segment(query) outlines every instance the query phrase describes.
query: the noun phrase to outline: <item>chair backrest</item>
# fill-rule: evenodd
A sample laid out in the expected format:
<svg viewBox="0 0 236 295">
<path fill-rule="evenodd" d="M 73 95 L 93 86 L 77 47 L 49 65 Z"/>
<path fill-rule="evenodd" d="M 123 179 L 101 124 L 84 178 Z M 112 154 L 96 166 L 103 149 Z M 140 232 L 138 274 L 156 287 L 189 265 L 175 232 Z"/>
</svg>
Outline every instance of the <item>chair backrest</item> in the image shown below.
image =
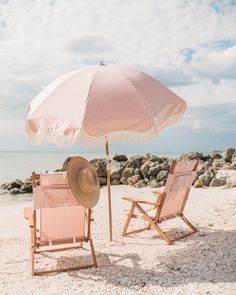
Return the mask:
<svg viewBox="0 0 236 295">
<path fill-rule="evenodd" d="M 39 174 L 39 185 L 35 185 L 36 174 L 33 173 L 32 180 L 33 178 L 33 197 L 34 209 L 39 209 L 40 212 L 38 226 L 39 224 L 40 240 L 40 244 L 52 244 L 81 241 L 86 240 L 89 234 L 85 229 L 86 223 L 86 213 L 87 209 L 79 205 L 72 192 L 68 183 L 67 174 L 66 172 L 54 172 L 52 173 Z"/>
<path fill-rule="evenodd" d="M 173 161 L 167 179 L 164 191 L 164 202 L 160 212 L 159 219 L 169 219 L 174 217 L 172 216 L 178 216 L 178 214 L 183 212 L 184 206 L 186 201 L 189 194 L 190 189 L 195 178 L 198 162 L 197 160 L 193 160 L 189 161 L 184 160 L 182 161 Z"/>
</svg>

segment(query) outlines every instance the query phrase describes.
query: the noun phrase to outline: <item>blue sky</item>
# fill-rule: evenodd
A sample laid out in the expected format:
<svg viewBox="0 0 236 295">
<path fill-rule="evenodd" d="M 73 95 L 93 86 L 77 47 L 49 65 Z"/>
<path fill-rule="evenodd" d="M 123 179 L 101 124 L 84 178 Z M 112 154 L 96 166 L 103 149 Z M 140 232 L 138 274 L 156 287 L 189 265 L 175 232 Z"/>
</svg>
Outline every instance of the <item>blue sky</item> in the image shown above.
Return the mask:
<svg viewBox="0 0 236 295">
<path fill-rule="evenodd" d="M 164 130 L 160 136 L 145 145 L 118 145 L 112 147 L 113 151 L 138 152 L 178 152 L 196 150 L 208 151 L 222 149 L 227 146 L 236 146 L 236 1 L 184 1 L 180 0 L 154 1 L 120 1 L 116 0 L 104 1 L 99 0 L 93 1 L 57 0 L 46 1 L 17 0 L 13 1 L 0 0 L 0 150 L 52 150 L 62 151 L 76 150 L 84 152 L 87 150 L 78 144 L 66 150 L 51 145 L 33 146 L 26 137 L 24 130 L 25 109 L 28 102 L 53 80 L 63 73 L 89 65 L 97 64 L 101 59 L 108 63 L 116 63 L 129 64 L 151 74 L 188 102 L 188 109 L 183 118 L 179 123 Z"/>
</svg>

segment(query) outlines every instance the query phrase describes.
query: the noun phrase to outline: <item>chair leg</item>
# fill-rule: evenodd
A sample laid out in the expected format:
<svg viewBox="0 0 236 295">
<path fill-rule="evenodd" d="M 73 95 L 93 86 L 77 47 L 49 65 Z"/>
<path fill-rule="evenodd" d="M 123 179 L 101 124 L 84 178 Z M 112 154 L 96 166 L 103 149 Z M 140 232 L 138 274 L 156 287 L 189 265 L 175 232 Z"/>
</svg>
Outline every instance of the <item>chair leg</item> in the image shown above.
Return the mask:
<svg viewBox="0 0 236 295">
<path fill-rule="evenodd" d="M 97 268 L 97 264 L 96 255 L 94 249 L 93 242 L 91 238 L 90 240 L 90 244 L 92 255 L 93 262 L 95 267 Z"/>
<path fill-rule="evenodd" d="M 34 249 L 35 248 L 31 247 L 31 272 L 34 277 L 35 273 L 35 265 L 33 264 L 35 264 Z"/>
<path fill-rule="evenodd" d="M 169 239 L 172 245 L 175 241 L 182 239 L 191 235 L 197 232 L 198 231 L 196 227 L 183 215 L 179 217 L 192 229 L 192 231 L 185 234 L 179 236 L 173 239 L 170 239 L 169 237 Z"/>
<path fill-rule="evenodd" d="M 196 227 L 183 215 L 181 216 L 180 216 L 183 221 L 195 232 L 197 232 L 198 231 Z"/>
<path fill-rule="evenodd" d="M 127 232 L 128 227 L 133 214 L 134 213 L 135 205 L 133 202 L 129 213 L 128 214 L 127 219 L 122 232 L 122 236 L 125 236 Z"/>
</svg>

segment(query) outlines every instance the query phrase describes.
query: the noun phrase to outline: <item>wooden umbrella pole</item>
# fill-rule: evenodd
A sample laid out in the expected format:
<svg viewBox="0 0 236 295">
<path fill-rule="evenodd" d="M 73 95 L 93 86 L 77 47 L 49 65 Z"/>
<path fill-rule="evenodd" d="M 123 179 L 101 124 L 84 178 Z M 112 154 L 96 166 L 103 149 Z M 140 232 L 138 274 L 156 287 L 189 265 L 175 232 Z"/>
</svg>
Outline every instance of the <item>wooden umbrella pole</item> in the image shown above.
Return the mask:
<svg viewBox="0 0 236 295">
<path fill-rule="evenodd" d="M 111 196 L 110 179 L 110 175 L 109 158 L 109 148 L 108 141 L 107 139 L 106 146 L 106 154 L 107 170 L 107 181 L 108 197 L 108 201 L 109 217 L 109 227 L 110 237 L 110 241 L 114 240 L 113 239 L 112 228 L 112 215 L 111 200 Z"/>
</svg>

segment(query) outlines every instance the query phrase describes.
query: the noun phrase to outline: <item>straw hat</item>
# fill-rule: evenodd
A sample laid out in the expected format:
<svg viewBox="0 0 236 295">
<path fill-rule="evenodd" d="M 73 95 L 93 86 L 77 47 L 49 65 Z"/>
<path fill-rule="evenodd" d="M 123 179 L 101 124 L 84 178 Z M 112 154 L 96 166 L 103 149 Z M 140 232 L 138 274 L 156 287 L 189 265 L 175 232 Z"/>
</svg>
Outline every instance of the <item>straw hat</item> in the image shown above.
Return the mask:
<svg viewBox="0 0 236 295">
<path fill-rule="evenodd" d="M 68 164 L 67 169 L 68 180 L 72 191 L 79 204 L 86 208 L 91 208 L 95 206 L 99 200 L 100 190 L 99 182 L 95 168 L 84 158 L 77 156 L 79 157 L 74 157 L 70 160 Z"/>
</svg>

